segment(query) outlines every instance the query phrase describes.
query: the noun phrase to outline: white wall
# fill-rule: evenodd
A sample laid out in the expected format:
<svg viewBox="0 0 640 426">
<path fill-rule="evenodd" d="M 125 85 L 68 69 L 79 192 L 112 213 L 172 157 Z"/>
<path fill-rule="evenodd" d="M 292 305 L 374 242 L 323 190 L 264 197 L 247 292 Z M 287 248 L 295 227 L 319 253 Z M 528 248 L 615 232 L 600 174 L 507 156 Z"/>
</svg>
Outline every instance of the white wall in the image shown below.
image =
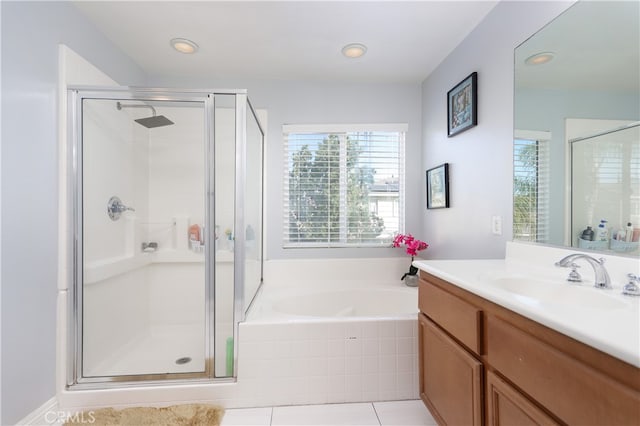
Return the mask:
<svg viewBox="0 0 640 426">
<path fill-rule="evenodd" d="M 282 249 L 283 146 L 282 124 L 344 123 L 408 123 L 409 127 L 406 140 L 406 171 L 407 187 L 406 214 L 406 231 L 430 242 L 430 235 L 421 235 L 419 230 L 425 204 L 420 195 L 424 193 L 424 172 L 420 163 L 420 115 L 421 105 L 419 84 L 405 83 L 392 84 L 346 83 L 317 83 L 295 81 L 229 80 L 208 79 L 204 80 L 182 79 L 176 77 L 150 76 L 150 85 L 160 87 L 226 87 L 247 89 L 249 98 L 254 108 L 267 110 L 269 117 L 265 157 L 266 177 L 265 211 L 266 212 L 266 259 L 297 258 L 344 258 L 406 256 L 401 250 L 388 248 L 351 249 L 345 248 L 319 249 Z"/>
<path fill-rule="evenodd" d="M 2 412 L 1 425 L 14 423 L 55 395 L 55 366 L 56 306 L 58 202 L 57 88 L 58 80 L 58 43 L 65 43 L 122 84 L 143 85 L 146 76 L 132 61 L 117 49 L 70 4 L 58 2 L 20 2 L 2 1 L 2 10 L 2 240 Z"/>
<path fill-rule="evenodd" d="M 567 8 L 573 2 L 500 2 L 454 51 L 438 67 L 422 84 L 422 168 L 427 169 L 445 162 L 450 163 L 450 209 L 427 210 L 422 216 L 422 233 L 431 245 L 428 250 L 430 258 L 504 258 L 506 241 L 512 238 L 512 191 L 514 48 Z M 474 71 L 478 72 L 478 126 L 451 138 L 447 138 L 447 92 Z M 503 220 L 503 235 L 494 237 L 491 232 L 491 216 L 501 216 Z M 424 193 L 420 203 L 425 204 Z"/>
</svg>

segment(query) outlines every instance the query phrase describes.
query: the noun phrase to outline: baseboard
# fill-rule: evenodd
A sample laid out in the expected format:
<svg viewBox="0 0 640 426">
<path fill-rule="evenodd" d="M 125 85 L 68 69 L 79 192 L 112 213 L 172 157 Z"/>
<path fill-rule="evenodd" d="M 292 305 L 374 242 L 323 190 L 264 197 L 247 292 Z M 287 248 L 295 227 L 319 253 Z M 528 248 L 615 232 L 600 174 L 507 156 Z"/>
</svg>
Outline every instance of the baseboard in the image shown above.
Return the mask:
<svg viewBox="0 0 640 426">
<path fill-rule="evenodd" d="M 29 414 L 17 423 L 17 425 L 32 425 L 37 426 L 61 424 L 64 419 L 59 417 L 58 402 L 56 397 L 53 397 L 38 408 Z"/>
</svg>

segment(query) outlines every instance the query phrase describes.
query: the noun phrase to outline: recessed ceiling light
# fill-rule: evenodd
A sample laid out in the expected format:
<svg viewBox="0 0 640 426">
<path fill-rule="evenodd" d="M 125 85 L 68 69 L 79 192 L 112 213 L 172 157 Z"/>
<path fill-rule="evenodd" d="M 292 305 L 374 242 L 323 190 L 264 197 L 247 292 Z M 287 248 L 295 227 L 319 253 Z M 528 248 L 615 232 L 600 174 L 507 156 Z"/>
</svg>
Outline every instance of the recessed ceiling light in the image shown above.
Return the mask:
<svg viewBox="0 0 640 426">
<path fill-rule="evenodd" d="M 358 43 L 350 43 L 342 48 L 342 54 L 349 58 L 357 58 L 362 56 L 367 52 L 367 48 L 364 44 Z"/>
<path fill-rule="evenodd" d="M 530 65 L 539 65 L 547 63 L 554 59 L 555 55 L 553 52 L 540 52 L 529 57 L 525 60 L 525 64 Z"/>
<path fill-rule="evenodd" d="M 190 40 L 183 38 L 175 38 L 170 41 L 171 46 L 176 50 L 181 53 L 190 54 L 194 53 L 198 50 L 199 46 L 194 42 Z"/>
</svg>

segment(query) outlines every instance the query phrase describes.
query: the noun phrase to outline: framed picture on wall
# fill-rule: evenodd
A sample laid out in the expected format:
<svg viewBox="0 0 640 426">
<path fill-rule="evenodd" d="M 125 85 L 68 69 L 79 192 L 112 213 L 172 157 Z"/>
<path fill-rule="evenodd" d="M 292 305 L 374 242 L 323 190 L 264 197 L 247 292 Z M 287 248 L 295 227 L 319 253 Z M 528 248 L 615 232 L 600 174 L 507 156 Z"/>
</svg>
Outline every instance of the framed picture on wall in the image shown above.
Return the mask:
<svg viewBox="0 0 640 426">
<path fill-rule="evenodd" d="M 477 125 L 477 73 L 473 72 L 448 92 L 447 96 L 448 114 L 448 120 L 447 124 L 448 128 L 448 137 L 451 137 Z"/>
<path fill-rule="evenodd" d="M 448 208 L 449 206 L 449 199 L 448 170 L 449 166 L 447 162 L 426 171 L 427 209 Z"/>
</svg>

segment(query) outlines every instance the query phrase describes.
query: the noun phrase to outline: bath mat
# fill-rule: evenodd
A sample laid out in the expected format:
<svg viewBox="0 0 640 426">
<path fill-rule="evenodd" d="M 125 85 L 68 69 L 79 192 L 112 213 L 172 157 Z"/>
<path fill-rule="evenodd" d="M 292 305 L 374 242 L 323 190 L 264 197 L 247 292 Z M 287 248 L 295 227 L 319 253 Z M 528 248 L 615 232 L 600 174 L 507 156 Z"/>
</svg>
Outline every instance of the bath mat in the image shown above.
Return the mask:
<svg viewBox="0 0 640 426">
<path fill-rule="evenodd" d="M 71 418 L 65 425 L 85 424 L 89 423 L 93 426 L 142 426 L 146 425 L 161 426 L 219 426 L 224 414 L 224 408 L 215 405 L 195 404 L 185 404 L 159 408 L 149 407 L 135 407 L 118 410 L 109 408 L 87 411 Z"/>
</svg>

